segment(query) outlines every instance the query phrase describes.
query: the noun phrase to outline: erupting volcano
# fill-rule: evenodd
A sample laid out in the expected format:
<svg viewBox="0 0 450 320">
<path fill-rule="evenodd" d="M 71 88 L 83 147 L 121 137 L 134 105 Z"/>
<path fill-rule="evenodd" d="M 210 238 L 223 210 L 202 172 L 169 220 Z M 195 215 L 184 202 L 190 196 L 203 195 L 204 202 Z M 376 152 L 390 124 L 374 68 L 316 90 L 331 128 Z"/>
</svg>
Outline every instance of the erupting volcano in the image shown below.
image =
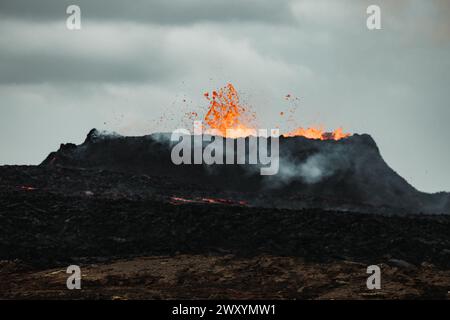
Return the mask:
<svg viewBox="0 0 450 320">
<path fill-rule="evenodd" d="M 167 192 L 168 201 L 173 202 L 172 197 L 182 199 L 231 199 L 244 202 L 251 206 L 298 209 L 303 208 L 316 208 L 368 212 L 450 213 L 450 195 L 446 193 L 428 194 L 419 192 L 385 163 L 374 140 L 368 134 L 347 134 L 340 127 L 332 132 L 326 132 L 321 128 L 298 128 L 279 137 L 279 148 L 276 158 L 272 159 L 272 148 L 270 153 L 270 164 L 275 163 L 278 170 L 272 175 L 260 175 L 262 169 L 269 164 L 266 159 L 261 162 L 261 157 L 268 154 L 263 145 L 272 145 L 273 137 L 259 136 L 257 140 L 249 137 L 257 132 L 255 113 L 242 105 L 235 87 L 229 84 L 219 90 L 205 95 L 209 102 L 209 108 L 204 117 L 204 131 L 216 138 L 196 139 L 194 135 L 186 135 L 186 148 L 179 154 L 182 161 L 173 161 L 172 152 L 182 143 L 170 133 L 156 133 L 141 137 L 128 137 L 104 134 L 94 129 L 90 131 L 85 141 L 81 145 L 63 144 L 59 150 L 50 154 L 42 164 L 43 167 L 56 167 L 87 168 L 173 179 L 175 185 L 181 185 L 189 194 Z M 202 156 L 207 149 L 210 154 L 214 146 L 214 161 L 204 162 Z M 226 165 L 217 159 L 226 159 L 228 164 L 228 155 L 233 165 Z M 216 136 L 225 137 L 223 141 Z"/>
<path fill-rule="evenodd" d="M 391 264 L 396 271 L 401 267 L 420 275 L 418 282 L 408 280 L 415 295 L 418 283 L 425 292 L 430 292 L 430 285 L 425 280 L 447 269 L 439 278 L 449 282 L 450 258 L 450 216 L 441 214 L 450 214 L 450 193 L 428 194 L 418 191 L 385 163 L 374 140 L 367 134 L 346 134 L 341 128 L 329 133 L 320 128 L 299 128 L 287 133 L 264 135 L 265 130 L 257 129 L 255 115 L 250 109 L 242 106 L 235 88 L 229 83 L 225 88 L 205 95 L 209 102 L 200 134 L 194 122 L 194 135 L 184 129 L 182 134 L 161 132 L 139 137 L 105 133 L 92 129 L 82 144 L 63 143 L 59 150 L 50 154 L 39 166 L 0 166 L 0 279 L 6 288 L 2 297 L 15 297 L 21 289 L 14 281 L 29 281 L 23 295 L 29 299 L 31 292 L 38 295 L 47 290 L 59 298 L 71 291 L 64 288 L 65 278 L 49 284 L 50 277 L 66 276 L 54 266 L 83 264 L 88 283 L 85 288 L 98 298 L 98 290 L 128 292 L 138 292 L 130 284 L 141 284 L 147 291 L 142 297 L 165 294 L 171 290 L 184 299 L 193 287 L 204 288 L 209 296 L 217 297 L 217 291 L 232 292 L 239 299 L 244 296 L 262 298 L 260 287 L 271 292 L 263 294 L 280 297 L 281 287 L 285 298 L 311 297 L 321 290 L 336 289 L 335 279 L 353 268 L 351 281 L 360 287 L 362 267 L 383 262 L 383 283 L 387 277 L 405 279 L 385 269 Z M 299 283 L 288 285 L 279 282 L 278 270 L 286 270 L 282 280 L 293 278 Z M 438 283 L 433 291 L 447 297 L 448 287 Z M 31 278 L 30 265 L 48 268 Z M 271 275 L 277 274 L 272 283 L 261 276 L 263 270 Z M 118 260 L 117 264 L 104 264 L 106 259 Z M 325 274 L 319 283 L 316 269 Z M 228 278 L 234 272 L 244 278 Z M 244 293 L 251 287 L 256 288 L 254 293 Z M 306 284 L 309 278 L 316 288 Z M 295 272 L 306 270 L 306 276 Z M 24 268 L 15 261 L 24 261 Z M 405 290 L 390 289 L 405 294 Z"/>
<path fill-rule="evenodd" d="M 207 132 L 218 135 L 231 138 L 244 137 L 257 134 L 256 117 L 255 113 L 250 111 L 249 108 L 244 107 L 240 102 L 239 94 L 233 85 L 230 83 L 224 87 L 210 93 L 203 94 L 209 102 L 209 108 L 204 118 L 206 125 Z M 350 136 L 350 134 L 344 132 L 342 128 L 338 128 L 332 132 L 327 132 L 321 127 L 314 127 L 304 128 L 300 127 L 283 134 L 283 136 L 288 137 L 301 136 L 309 139 L 332 140 L 339 140 Z"/>
</svg>

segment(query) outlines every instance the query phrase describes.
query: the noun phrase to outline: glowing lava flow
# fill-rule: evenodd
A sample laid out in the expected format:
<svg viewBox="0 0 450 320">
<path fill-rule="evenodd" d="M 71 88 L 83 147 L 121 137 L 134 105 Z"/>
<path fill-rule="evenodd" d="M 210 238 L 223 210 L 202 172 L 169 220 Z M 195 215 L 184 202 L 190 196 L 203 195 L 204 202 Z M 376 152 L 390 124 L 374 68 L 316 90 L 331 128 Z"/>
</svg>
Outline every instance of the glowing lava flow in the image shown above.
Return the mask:
<svg viewBox="0 0 450 320">
<path fill-rule="evenodd" d="M 343 138 L 349 137 L 351 135 L 348 133 L 344 133 L 342 128 L 337 129 L 332 132 L 326 132 L 321 128 L 315 128 L 313 127 L 304 129 L 300 127 L 290 132 L 283 134 L 283 136 L 287 137 L 302 136 L 310 139 L 331 140 L 339 140 Z"/>
<path fill-rule="evenodd" d="M 204 95 L 209 102 L 209 108 L 204 120 L 206 123 L 206 131 L 214 134 L 218 134 L 225 137 L 237 138 L 238 137 L 245 137 L 256 134 L 255 116 L 240 104 L 239 100 L 239 96 L 236 90 L 232 84 L 228 84 L 223 88 L 212 92 L 212 94 L 206 93 Z M 344 133 L 342 128 L 338 128 L 332 132 L 326 132 L 323 128 L 317 127 L 304 128 L 300 127 L 282 135 L 286 137 L 302 136 L 309 139 L 332 140 L 339 140 L 351 135 L 348 133 Z M 234 132 L 230 134 L 228 130 L 230 129 Z"/>
</svg>

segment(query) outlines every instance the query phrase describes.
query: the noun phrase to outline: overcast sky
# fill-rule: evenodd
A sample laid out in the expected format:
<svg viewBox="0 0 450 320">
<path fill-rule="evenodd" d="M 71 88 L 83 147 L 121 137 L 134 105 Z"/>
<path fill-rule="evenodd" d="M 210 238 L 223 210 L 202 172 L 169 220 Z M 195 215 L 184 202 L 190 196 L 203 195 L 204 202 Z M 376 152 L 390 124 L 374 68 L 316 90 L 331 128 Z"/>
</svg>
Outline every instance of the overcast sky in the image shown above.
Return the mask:
<svg viewBox="0 0 450 320">
<path fill-rule="evenodd" d="M 329 130 L 339 126 L 350 132 L 370 134 L 376 141 L 386 162 L 420 191 L 450 191 L 450 150 L 449 146 L 450 92 L 450 1 L 446 0 L 280 0 L 155 0 L 149 1 L 99 0 L 71 1 L 53 0 L 0 0 L 0 164 L 37 164 L 64 142 L 81 143 L 91 128 L 105 129 L 128 135 L 142 135 L 157 131 L 168 131 L 179 127 L 184 112 L 204 110 L 208 105 L 202 94 L 231 82 L 240 92 L 244 101 L 256 111 L 260 127 L 268 129 L 283 124 L 278 113 L 296 107 L 295 118 L 298 125 L 307 126 L 322 124 Z M 382 9 L 382 30 L 369 31 L 366 26 L 366 7 L 377 3 Z M 66 28 L 66 7 L 74 3 L 81 7 L 82 30 L 71 31 Z M 301 99 L 285 101 L 286 93 Z"/>
</svg>

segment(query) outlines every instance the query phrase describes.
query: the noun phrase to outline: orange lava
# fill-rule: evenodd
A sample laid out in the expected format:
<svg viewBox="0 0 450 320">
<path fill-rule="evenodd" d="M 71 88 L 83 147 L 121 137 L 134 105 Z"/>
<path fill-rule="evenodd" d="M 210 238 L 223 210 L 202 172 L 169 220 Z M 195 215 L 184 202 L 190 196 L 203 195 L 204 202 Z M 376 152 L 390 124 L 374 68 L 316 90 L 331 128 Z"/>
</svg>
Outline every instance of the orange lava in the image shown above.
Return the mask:
<svg viewBox="0 0 450 320">
<path fill-rule="evenodd" d="M 213 132 L 215 132 L 225 137 L 237 138 L 238 137 L 245 137 L 251 135 L 256 135 L 256 127 L 253 123 L 254 117 L 249 111 L 240 104 L 239 100 L 239 96 L 236 90 L 232 84 L 228 84 L 223 88 L 212 92 L 212 94 L 206 93 L 204 95 L 209 101 L 209 109 L 204 119 L 207 125 L 207 129 Z M 230 132 L 231 129 L 234 132 Z"/>
<path fill-rule="evenodd" d="M 305 129 L 300 127 L 290 132 L 283 134 L 283 136 L 287 137 L 302 136 L 306 138 L 312 139 L 329 140 L 338 140 L 349 137 L 351 133 L 344 133 L 342 128 L 337 129 L 332 132 L 326 132 L 321 128 L 310 127 Z"/>
<path fill-rule="evenodd" d="M 240 103 L 238 94 L 231 82 L 224 87 L 211 93 L 205 93 L 204 95 L 209 102 L 209 108 L 204 120 L 206 123 L 206 131 L 210 133 L 232 138 L 245 137 L 258 134 L 255 124 L 255 115 L 245 108 Z M 282 135 L 286 137 L 302 136 L 309 139 L 332 140 L 339 140 L 350 136 L 350 134 L 344 132 L 342 128 L 338 128 L 332 132 L 326 132 L 322 127 L 316 127 L 304 128 L 300 127 Z M 284 98 L 288 99 L 292 96 L 289 94 Z M 284 116 L 284 112 L 280 112 L 280 116 Z"/>
</svg>

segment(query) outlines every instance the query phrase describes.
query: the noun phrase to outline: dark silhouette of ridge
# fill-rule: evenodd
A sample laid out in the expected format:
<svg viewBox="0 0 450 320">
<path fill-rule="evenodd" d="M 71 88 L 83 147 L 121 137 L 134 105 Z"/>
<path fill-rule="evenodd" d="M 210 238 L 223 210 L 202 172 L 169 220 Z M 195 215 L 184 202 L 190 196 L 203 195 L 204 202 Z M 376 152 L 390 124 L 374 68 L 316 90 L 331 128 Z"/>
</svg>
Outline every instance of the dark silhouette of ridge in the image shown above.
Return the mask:
<svg viewBox="0 0 450 320">
<path fill-rule="evenodd" d="M 317 207 L 328 209 L 350 210 L 363 208 L 367 212 L 430 213 L 450 213 L 450 197 L 448 193 L 429 194 L 418 191 L 386 164 L 382 157 L 376 144 L 369 134 L 355 134 L 342 140 L 315 140 L 302 137 L 280 137 L 280 168 L 278 174 L 271 176 L 260 176 L 259 165 L 205 165 L 175 165 L 171 160 L 171 151 L 176 142 L 171 142 L 169 133 L 159 133 L 138 137 L 127 137 L 114 134 L 106 134 L 92 128 L 82 145 L 62 144 L 59 150 L 51 153 L 40 166 L 59 166 L 81 168 L 90 168 L 154 176 L 169 177 L 181 184 L 193 185 L 192 183 L 223 192 L 238 193 L 254 205 L 266 207 L 294 208 Z M 245 141 L 248 148 L 248 137 Z"/>
</svg>

